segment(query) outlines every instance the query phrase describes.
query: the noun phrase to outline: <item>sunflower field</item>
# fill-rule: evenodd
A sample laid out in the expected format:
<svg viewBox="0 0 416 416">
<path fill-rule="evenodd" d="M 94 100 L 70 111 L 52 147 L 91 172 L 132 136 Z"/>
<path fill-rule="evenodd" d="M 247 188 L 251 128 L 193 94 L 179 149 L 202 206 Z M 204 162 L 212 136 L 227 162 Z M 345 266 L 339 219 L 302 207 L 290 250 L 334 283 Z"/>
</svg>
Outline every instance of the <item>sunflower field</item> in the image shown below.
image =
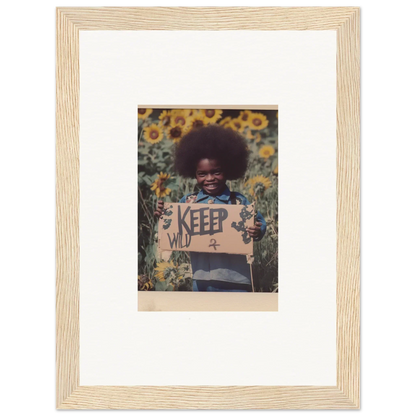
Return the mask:
<svg viewBox="0 0 416 416">
<path fill-rule="evenodd" d="M 138 290 L 173 291 L 177 290 L 192 291 L 192 272 L 188 253 L 179 251 L 159 255 L 157 248 L 157 220 L 153 215 L 158 200 L 169 202 L 178 202 L 185 194 L 197 191 L 196 180 L 183 178 L 176 175 L 173 169 L 173 159 L 175 147 L 186 133 L 192 129 L 214 123 L 233 129 L 241 133 L 246 139 L 250 153 L 249 164 L 245 177 L 239 180 L 226 182 L 231 191 L 239 192 L 247 197 L 250 202 L 256 202 L 256 207 L 263 215 L 267 223 L 267 231 L 262 240 L 254 243 L 254 262 L 252 267 L 255 292 L 278 292 L 278 110 L 221 110 L 142 109 L 138 108 L 138 278 Z"/>
</svg>

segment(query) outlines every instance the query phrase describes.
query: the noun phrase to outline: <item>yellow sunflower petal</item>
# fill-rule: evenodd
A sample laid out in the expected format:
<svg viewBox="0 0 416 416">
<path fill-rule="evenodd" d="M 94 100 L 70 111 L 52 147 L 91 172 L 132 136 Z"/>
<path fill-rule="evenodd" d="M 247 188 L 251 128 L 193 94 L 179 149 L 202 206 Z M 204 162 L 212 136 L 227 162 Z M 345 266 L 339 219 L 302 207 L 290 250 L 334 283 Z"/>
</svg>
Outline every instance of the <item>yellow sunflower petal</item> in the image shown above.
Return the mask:
<svg viewBox="0 0 416 416">
<path fill-rule="evenodd" d="M 138 118 L 141 119 L 146 119 L 153 111 L 153 109 L 147 109 L 139 108 L 138 111 Z"/>
<path fill-rule="evenodd" d="M 265 145 L 260 148 L 259 153 L 260 157 L 267 159 L 275 153 L 275 149 L 271 146 L 269 145 Z"/>
<path fill-rule="evenodd" d="M 224 118 L 219 122 L 219 125 L 221 125 L 225 127 L 228 126 L 228 125 L 232 118 L 229 116 L 228 116 Z"/>
<path fill-rule="evenodd" d="M 263 195 L 264 193 L 272 184 L 269 178 L 265 177 L 262 175 L 258 175 L 252 178 L 251 178 L 246 182 L 245 187 L 250 186 L 249 193 L 253 196 L 257 198 L 259 195 Z"/>
<path fill-rule="evenodd" d="M 171 123 L 172 114 L 171 111 L 167 110 L 163 110 L 159 117 L 159 126 L 163 128 L 167 128 Z"/>
<path fill-rule="evenodd" d="M 143 136 L 146 141 L 152 144 L 154 144 L 160 142 L 163 138 L 163 131 L 158 125 L 154 124 L 144 128 L 144 132 Z"/>
<path fill-rule="evenodd" d="M 183 127 L 185 128 L 188 126 L 189 122 L 190 115 L 193 110 L 183 109 L 175 109 L 171 111 L 171 124 L 179 124 Z"/>
<path fill-rule="evenodd" d="M 166 180 L 170 178 L 170 174 L 169 174 L 161 172 L 160 173 L 156 179 L 152 184 L 150 189 L 154 191 L 157 197 L 163 198 L 165 196 L 169 195 L 171 191 L 171 189 L 165 186 L 165 184 Z"/>
<path fill-rule="evenodd" d="M 175 143 L 179 142 L 182 138 L 186 131 L 186 127 L 181 124 L 172 122 L 174 123 L 173 124 L 167 128 L 167 137 Z"/>
<path fill-rule="evenodd" d="M 205 117 L 207 124 L 211 124 L 215 123 L 221 118 L 222 110 L 214 109 L 203 109 L 199 112 Z"/>
<path fill-rule="evenodd" d="M 251 140 L 255 138 L 255 136 L 253 135 L 251 130 L 248 130 L 246 134 L 246 138 Z"/>
<path fill-rule="evenodd" d="M 172 110 L 171 111 L 172 115 L 179 115 L 177 114 L 186 115 L 184 116 L 189 117 L 194 112 L 199 110 L 187 109 L 174 109 Z"/>
<path fill-rule="evenodd" d="M 165 281 L 165 272 L 167 268 L 176 269 L 176 271 L 178 267 L 171 261 L 167 262 L 162 260 L 161 262 L 157 263 L 157 267 L 155 269 L 156 272 L 155 275 L 160 281 Z"/>
<path fill-rule="evenodd" d="M 273 174 L 278 175 L 278 164 L 273 171 Z"/>
<path fill-rule="evenodd" d="M 266 128 L 268 125 L 268 120 L 266 116 L 264 114 L 260 113 L 251 113 L 249 118 L 247 122 L 247 124 L 251 129 L 260 130 Z"/>
<path fill-rule="evenodd" d="M 195 128 L 198 128 L 206 126 L 208 123 L 205 117 L 201 114 L 196 114 L 189 119 L 189 123 L 187 126 L 187 132 Z"/>
<path fill-rule="evenodd" d="M 237 118 L 233 118 L 229 123 L 228 127 L 229 127 L 236 131 L 241 132 L 244 130 L 245 126 L 243 122 L 239 119 Z"/>
<path fill-rule="evenodd" d="M 245 111 L 241 111 L 239 116 L 238 117 L 238 118 L 242 123 L 245 126 L 249 125 L 249 122 L 250 118 L 252 115 L 253 114 L 252 111 L 248 110 L 243 110 Z"/>
</svg>

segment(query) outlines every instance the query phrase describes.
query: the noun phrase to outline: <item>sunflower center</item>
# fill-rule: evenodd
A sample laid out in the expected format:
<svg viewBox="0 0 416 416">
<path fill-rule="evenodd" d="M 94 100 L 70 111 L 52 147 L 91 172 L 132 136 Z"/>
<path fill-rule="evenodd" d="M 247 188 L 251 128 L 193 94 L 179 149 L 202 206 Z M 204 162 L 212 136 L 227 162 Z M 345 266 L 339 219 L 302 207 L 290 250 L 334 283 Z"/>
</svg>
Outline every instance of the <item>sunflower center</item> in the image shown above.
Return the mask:
<svg viewBox="0 0 416 416">
<path fill-rule="evenodd" d="M 146 109 L 138 109 L 138 113 L 143 115 L 144 114 L 146 113 Z"/>
<path fill-rule="evenodd" d="M 170 133 L 173 138 L 177 138 L 181 136 L 181 129 L 178 127 L 174 127 L 176 128 L 171 129 Z"/>
<path fill-rule="evenodd" d="M 157 187 L 161 188 L 159 189 L 165 188 L 164 186 L 164 182 L 167 180 L 164 178 L 159 178 L 156 183 Z"/>
<path fill-rule="evenodd" d="M 215 114 L 215 110 L 206 110 L 205 114 L 206 114 L 207 117 L 212 118 Z"/>
<path fill-rule="evenodd" d="M 194 129 L 195 128 L 202 127 L 204 126 L 204 124 L 202 120 L 195 120 L 193 124 Z"/>
<path fill-rule="evenodd" d="M 234 124 L 238 129 L 241 128 L 241 123 L 237 122 L 234 122 Z"/>
<path fill-rule="evenodd" d="M 253 119 L 253 123 L 256 127 L 257 126 L 261 125 L 261 120 L 259 118 L 255 118 Z"/>
<path fill-rule="evenodd" d="M 177 116 L 174 121 L 176 122 L 174 123 L 181 124 L 183 127 L 186 123 L 186 122 L 185 118 L 181 116 Z"/>
<path fill-rule="evenodd" d="M 244 113 L 241 118 L 242 118 L 243 121 L 247 121 L 248 118 L 248 114 Z"/>
<path fill-rule="evenodd" d="M 152 140 L 154 140 L 158 138 L 159 136 L 159 132 L 155 130 L 152 130 L 149 135 Z"/>
</svg>

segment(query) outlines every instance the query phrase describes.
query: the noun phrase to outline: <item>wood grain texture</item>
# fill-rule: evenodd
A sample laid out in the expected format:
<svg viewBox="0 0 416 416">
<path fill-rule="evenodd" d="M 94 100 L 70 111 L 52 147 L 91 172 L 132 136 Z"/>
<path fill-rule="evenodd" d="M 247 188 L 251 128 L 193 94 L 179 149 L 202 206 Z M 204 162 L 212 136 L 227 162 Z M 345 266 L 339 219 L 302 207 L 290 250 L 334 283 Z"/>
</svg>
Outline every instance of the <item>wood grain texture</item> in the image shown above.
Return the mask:
<svg viewBox="0 0 416 416">
<path fill-rule="evenodd" d="M 357 11 L 337 30 L 337 385 L 352 401 L 358 405 L 360 396 L 359 384 L 360 374 L 360 353 L 359 349 L 360 331 L 360 50 L 359 11 Z"/>
<path fill-rule="evenodd" d="M 79 386 L 79 235 L 79 76 L 78 31 L 71 22 L 62 15 L 58 9 L 57 14 L 56 89 L 56 357 L 57 403 L 61 403 L 66 398 Z"/>
<path fill-rule="evenodd" d="M 342 393 L 337 387 L 324 387 L 302 386 L 297 387 L 281 386 L 84 386 L 79 388 L 59 407 L 63 409 L 83 409 L 87 408 L 102 409 L 228 409 L 352 409 L 356 408 L 349 398 Z"/>
<path fill-rule="evenodd" d="M 61 13 L 80 30 L 337 30 L 351 15 L 353 8 L 343 7 L 328 8 L 324 7 L 312 7 L 308 8 L 296 7 L 263 7 L 259 8 L 249 7 L 197 7 L 193 8 L 181 7 L 159 7 L 127 8 L 109 7 L 107 8 L 60 8 Z"/>
<path fill-rule="evenodd" d="M 56 330 L 57 344 L 56 355 L 57 407 L 61 409 L 305 409 L 359 409 L 360 388 L 359 383 L 359 278 L 360 274 L 359 173 L 360 152 L 359 139 L 359 89 L 360 85 L 359 14 L 359 8 L 237 8 L 57 8 L 56 133 L 56 240 L 57 281 L 56 286 Z M 79 30 L 337 30 L 337 386 L 142 386 L 79 386 Z"/>
</svg>

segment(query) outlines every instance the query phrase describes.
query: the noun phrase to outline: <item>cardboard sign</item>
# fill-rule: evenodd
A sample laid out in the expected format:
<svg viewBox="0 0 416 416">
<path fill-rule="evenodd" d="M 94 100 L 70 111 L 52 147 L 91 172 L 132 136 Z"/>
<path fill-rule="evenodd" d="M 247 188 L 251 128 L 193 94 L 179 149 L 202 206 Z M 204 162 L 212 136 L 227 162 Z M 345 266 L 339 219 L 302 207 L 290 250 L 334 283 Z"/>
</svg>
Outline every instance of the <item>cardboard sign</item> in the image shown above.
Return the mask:
<svg viewBox="0 0 416 416">
<path fill-rule="evenodd" d="M 243 205 L 175 203 L 165 203 L 163 213 L 159 220 L 158 237 L 159 251 L 186 251 L 251 255 L 253 251 L 253 241 L 245 228 L 254 225 L 255 213 L 253 204 L 247 206 Z"/>
</svg>

